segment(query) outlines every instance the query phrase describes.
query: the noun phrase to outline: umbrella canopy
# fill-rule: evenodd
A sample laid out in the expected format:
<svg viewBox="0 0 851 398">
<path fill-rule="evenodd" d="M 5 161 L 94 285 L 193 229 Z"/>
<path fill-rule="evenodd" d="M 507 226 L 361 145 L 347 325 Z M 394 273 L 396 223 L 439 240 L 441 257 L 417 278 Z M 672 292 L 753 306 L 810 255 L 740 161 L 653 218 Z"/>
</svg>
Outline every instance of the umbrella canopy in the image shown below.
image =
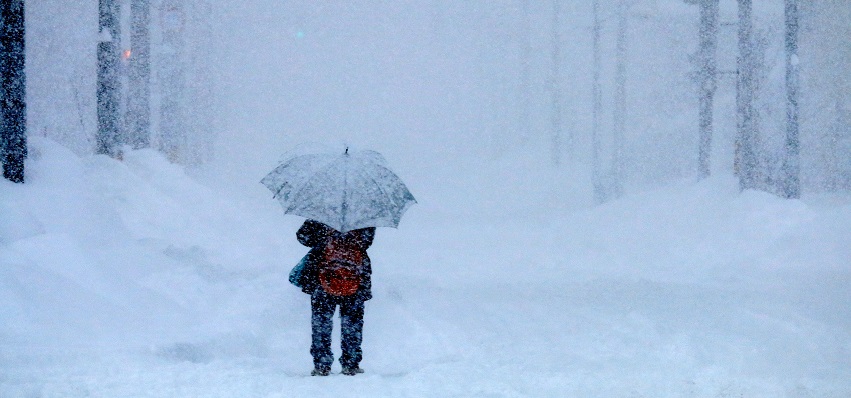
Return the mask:
<svg viewBox="0 0 851 398">
<path fill-rule="evenodd" d="M 347 148 L 345 153 L 329 154 L 312 154 L 295 156 L 283 162 L 260 181 L 271 190 L 282 205 L 286 213 L 301 216 L 324 223 L 342 232 L 368 227 L 397 227 L 404 212 L 416 201 L 400 178 L 389 169 L 383 157 L 376 152 L 370 151 L 349 152 Z"/>
</svg>

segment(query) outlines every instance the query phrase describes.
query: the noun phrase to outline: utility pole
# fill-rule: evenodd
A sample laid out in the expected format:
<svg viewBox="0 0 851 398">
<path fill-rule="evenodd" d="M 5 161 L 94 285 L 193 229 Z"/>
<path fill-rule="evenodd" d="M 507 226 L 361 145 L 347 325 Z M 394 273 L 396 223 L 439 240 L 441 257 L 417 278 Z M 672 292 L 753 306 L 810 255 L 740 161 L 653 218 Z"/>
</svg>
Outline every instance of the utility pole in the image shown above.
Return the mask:
<svg viewBox="0 0 851 398">
<path fill-rule="evenodd" d="M 26 85 L 25 62 L 25 23 L 24 0 L 3 0 L 0 6 L 0 22 L 2 29 L 0 33 L 0 70 L 2 106 L 0 116 L 2 123 L 0 130 L 0 161 L 3 168 L 3 177 L 13 182 L 24 183 L 24 165 L 27 154 L 26 119 Z"/>
<path fill-rule="evenodd" d="M 753 50 L 752 31 L 752 0 L 738 0 L 738 47 L 739 51 L 737 63 L 738 74 L 737 81 L 737 136 L 736 145 L 735 168 L 742 190 L 757 188 L 756 129 L 756 123 L 753 104 L 755 94 Z"/>
<path fill-rule="evenodd" d="M 129 95 L 127 107 L 128 140 L 134 149 L 150 147 L 150 97 L 151 93 L 150 82 L 151 71 L 150 66 L 150 0 L 131 0 L 131 31 L 130 35 L 131 47 L 129 78 Z"/>
<path fill-rule="evenodd" d="M 783 173 L 782 180 L 782 190 L 784 198 L 800 198 L 800 159 L 798 110 L 799 74 L 798 41 L 799 17 L 797 0 L 785 0 L 785 18 L 786 32 L 785 36 L 786 68 L 785 80 L 787 101 L 786 106 L 786 117 L 787 115 L 785 154 L 782 169 Z"/>
<path fill-rule="evenodd" d="M 121 96 L 119 74 L 118 70 L 119 60 L 120 28 L 120 5 L 114 0 L 99 0 L 99 41 L 97 49 L 98 68 L 97 75 L 97 108 L 98 130 L 96 140 L 96 153 L 108 155 L 114 157 L 120 157 L 119 149 L 120 141 L 119 135 L 120 121 L 120 100 Z"/>
<path fill-rule="evenodd" d="M 719 19 L 719 0 L 700 0 L 699 54 L 698 52 L 700 93 L 699 98 L 699 128 L 698 169 L 699 179 L 710 177 L 710 164 L 713 129 L 713 108 L 714 96 L 717 86 L 717 47 Z"/>
</svg>

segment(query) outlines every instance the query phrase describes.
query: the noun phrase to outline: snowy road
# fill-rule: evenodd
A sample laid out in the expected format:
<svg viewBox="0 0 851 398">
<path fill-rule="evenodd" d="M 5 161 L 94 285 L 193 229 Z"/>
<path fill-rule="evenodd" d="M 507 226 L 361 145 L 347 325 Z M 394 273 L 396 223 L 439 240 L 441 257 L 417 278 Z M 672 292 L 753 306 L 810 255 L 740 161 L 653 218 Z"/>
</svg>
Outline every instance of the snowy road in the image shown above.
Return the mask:
<svg viewBox="0 0 851 398">
<path fill-rule="evenodd" d="M 790 309 L 776 310 L 779 298 L 720 293 L 709 289 L 650 283 L 617 283 L 607 282 L 547 290 L 539 286 L 520 290 L 502 286 L 468 293 L 431 287 L 408 288 L 406 295 L 393 290 L 377 296 L 368 309 L 364 366 L 369 372 L 354 379 L 337 374 L 323 379 L 308 377 L 306 315 L 292 317 L 279 327 L 297 331 L 278 334 L 271 326 L 254 336 L 246 329 L 243 335 L 219 336 L 205 342 L 131 351 L 113 350 L 5 355 L 2 382 L 4 396 L 145 397 L 186 396 L 224 397 L 359 396 L 468 396 L 497 397 L 630 396 L 669 396 L 673 397 L 734 396 L 765 397 L 846 396 L 847 360 L 835 346 L 847 331 L 829 329 Z M 415 281 L 397 284 L 414 287 Z M 281 334 L 296 338 L 294 342 L 283 338 Z"/>
</svg>

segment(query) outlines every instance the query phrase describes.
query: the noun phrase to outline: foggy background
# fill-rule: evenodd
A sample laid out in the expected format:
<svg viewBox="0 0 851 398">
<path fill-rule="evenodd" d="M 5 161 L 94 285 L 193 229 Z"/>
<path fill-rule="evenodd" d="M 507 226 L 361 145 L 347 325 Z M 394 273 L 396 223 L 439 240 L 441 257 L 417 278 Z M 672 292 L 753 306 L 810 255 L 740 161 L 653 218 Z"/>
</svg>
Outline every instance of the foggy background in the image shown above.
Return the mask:
<svg viewBox="0 0 851 398">
<path fill-rule="evenodd" d="M 206 122 L 210 128 L 190 128 L 195 150 L 204 151 L 202 167 L 231 186 L 254 184 L 286 152 L 304 143 L 317 143 L 341 150 L 345 145 L 383 152 L 422 202 L 466 212 L 487 209 L 518 212 L 536 208 L 591 206 L 591 2 L 561 2 L 554 32 L 554 1 L 385 1 L 341 2 L 281 1 L 216 2 L 199 0 L 187 3 L 185 63 L 191 78 L 206 91 L 187 96 L 186 119 Z M 625 192 L 638 192 L 682 179 L 697 179 L 697 85 L 695 81 L 698 7 L 673 0 L 628 1 L 625 157 Z M 97 2 L 29 1 L 28 8 L 29 133 L 50 136 L 79 153 L 91 152 L 95 126 L 95 52 Z M 831 190 L 849 186 L 848 86 L 850 6 L 842 1 L 802 4 L 801 40 L 802 106 L 801 127 L 804 192 Z M 754 34 L 760 62 L 757 102 L 761 154 L 766 175 L 778 172 L 785 122 L 782 1 L 754 1 Z M 732 175 L 735 133 L 735 75 L 721 75 L 716 93 L 712 164 L 713 175 Z M 602 64 L 601 167 L 604 174 L 610 168 L 616 17 L 616 2 L 602 2 Z M 736 2 L 721 1 L 717 68 L 728 72 L 736 69 L 736 26 Z M 553 153 L 553 92 L 560 96 L 561 147 Z M 157 66 L 158 2 L 152 2 L 152 63 Z M 493 191 L 490 203 L 470 203 L 470 192 Z M 153 73 L 153 136 L 157 135 L 157 76 Z M 556 33 L 560 41 L 558 75 L 554 75 L 552 48 Z M 127 27 L 128 5 L 124 4 L 122 18 Z M 197 98 L 211 96 L 203 107 Z"/>
<path fill-rule="evenodd" d="M 26 5 L 28 142 L 27 183 L 0 182 L 0 395 L 15 397 L 66 396 L 269 396 L 376 396 L 851 397 L 851 269 L 851 128 L 851 1 L 802 1 L 800 42 L 802 199 L 777 196 L 786 125 L 784 12 L 782 0 L 753 0 L 759 185 L 743 191 L 735 176 L 737 27 L 737 1 L 721 0 L 716 95 L 710 179 L 698 180 L 698 6 L 675 0 L 601 1 L 601 53 L 600 175 L 608 185 L 614 174 L 618 4 L 626 5 L 625 119 L 622 197 L 595 198 L 592 157 L 593 95 L 593 1 L 379 1 L 183 0 L 183 22 L 164 11 L 169 0 L 151 0 L 151 148 L 96 155 L 98 0 L 27 0 Z M 380 151 L 417 199 L 397 229 L 381 228 L 371 249 L 374 299 L 366 303 L 364 375 L 355 377 L 310 378 L 310 300 L 288 282 L 288 272 L 307 251 L 294 237 L 303 218 L 286 215 L 260 181 L 286 154 L 319 147 L 342 152 L 346 146 Z M 169 84 L 168 67 L 179 67 L 185 79 L 178 109 L 186 140 L 178 150 L 165 150 L 164 105 L 177 85 Z M 121 3 L 122 55 L 129 47 L 130 0 Z M 177 26 L 183 51 L 169 51 L 166 33 Z M 126 111 L 129 61 L 120 70 Z"/>
</svg>

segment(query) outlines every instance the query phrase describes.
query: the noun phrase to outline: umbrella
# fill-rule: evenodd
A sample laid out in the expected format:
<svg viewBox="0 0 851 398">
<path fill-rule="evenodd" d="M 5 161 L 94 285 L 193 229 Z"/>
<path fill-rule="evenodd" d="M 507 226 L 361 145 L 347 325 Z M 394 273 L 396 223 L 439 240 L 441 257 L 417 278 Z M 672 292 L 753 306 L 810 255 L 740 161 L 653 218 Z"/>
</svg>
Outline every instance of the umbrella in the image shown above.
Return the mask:
<svg viewBox="0 0 851 398">
<path fill-rule="evenodd" d="M 349 152 L 348 147 L 344 153 L 330 153 L 298 155 L 285 160 L 260 181 L 271 190 L 282 205 L 286 213 L 301 216 L 324 223 L 342 232 L 368 227 L 397 227 L 404 212 L 416 201 L 400 178 L 389 169 L 383 157 L 375 151 Z"/>
</svg>

